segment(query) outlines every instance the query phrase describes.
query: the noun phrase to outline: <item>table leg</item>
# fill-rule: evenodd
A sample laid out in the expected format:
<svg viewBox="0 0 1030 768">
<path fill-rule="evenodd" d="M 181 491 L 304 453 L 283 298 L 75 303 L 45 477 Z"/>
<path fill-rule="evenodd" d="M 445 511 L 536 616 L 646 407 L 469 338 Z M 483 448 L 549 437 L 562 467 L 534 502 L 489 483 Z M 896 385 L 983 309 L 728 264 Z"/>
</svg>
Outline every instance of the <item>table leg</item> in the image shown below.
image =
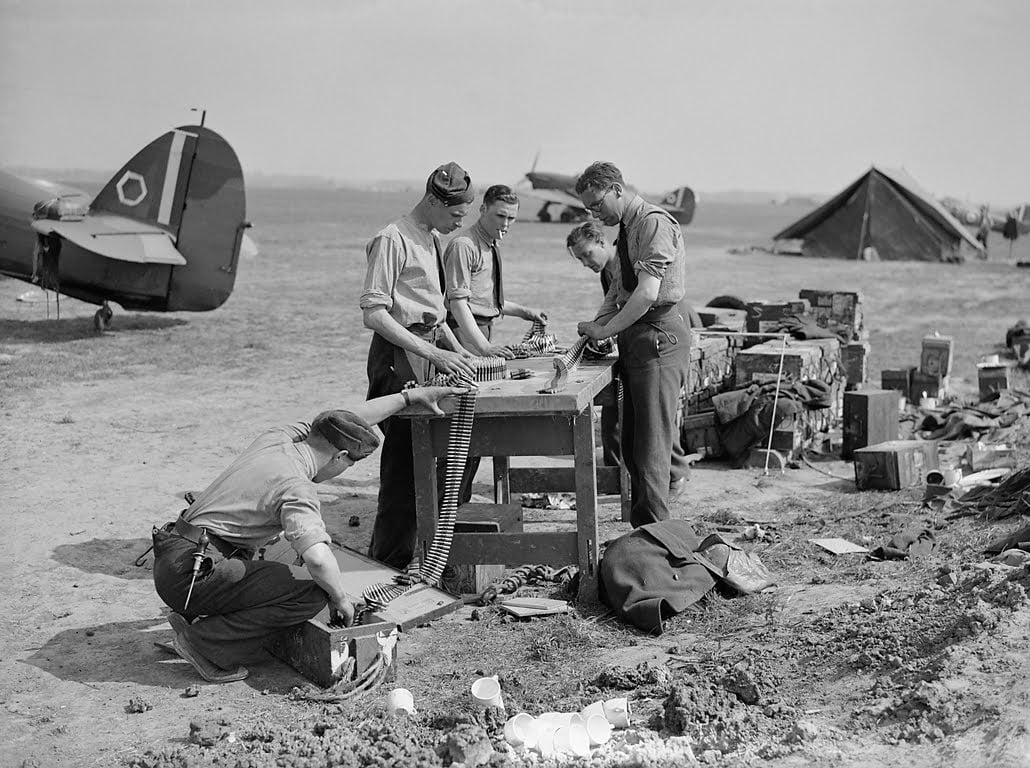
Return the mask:
<svg viewBox="0 0 1030 768">
<path fill-rule="evenodd" d="M 573 418 L 575 479 L 579 565 L 582 580 L 595 578 L 599 551 L 598 533 L 596 509 L 597 505 L 597 492 L 593 413 L 590 406 Z"/>
<path fill-rule="evenodd" d="M 494 497 L 495 503 L 502 504 L 510 503 L 510 490 L 509 477 L 510 461 L 508 456 L 492 456 L 493 469 L 494 489 Z"/>
</svg>

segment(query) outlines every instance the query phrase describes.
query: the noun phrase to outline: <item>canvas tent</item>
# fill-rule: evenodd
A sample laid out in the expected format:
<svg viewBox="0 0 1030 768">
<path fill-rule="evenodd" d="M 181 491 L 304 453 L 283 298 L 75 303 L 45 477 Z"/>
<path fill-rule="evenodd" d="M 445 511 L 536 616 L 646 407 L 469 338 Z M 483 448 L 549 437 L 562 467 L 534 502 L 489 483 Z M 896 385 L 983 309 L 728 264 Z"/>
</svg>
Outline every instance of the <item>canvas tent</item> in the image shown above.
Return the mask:
<svg viewBox="0 0 1030 768">
<path fill-rule="evenodd" d="M 983 254 L 982 248 L 969 231 L 904 171 L 874 167 L 829 201 L 775 235 L 774 241 L 801 240 L 801 255 L 825 258 L 939 261 L 960 262 L 970 256 Z"/>
</svg>

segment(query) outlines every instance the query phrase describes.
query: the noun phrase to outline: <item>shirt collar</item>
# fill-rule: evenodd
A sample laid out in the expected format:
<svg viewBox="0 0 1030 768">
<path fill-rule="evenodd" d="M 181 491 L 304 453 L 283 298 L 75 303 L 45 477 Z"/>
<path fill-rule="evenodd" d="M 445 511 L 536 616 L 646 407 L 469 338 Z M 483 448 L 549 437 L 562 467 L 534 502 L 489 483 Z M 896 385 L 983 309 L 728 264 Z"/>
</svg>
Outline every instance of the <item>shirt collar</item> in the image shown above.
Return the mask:
<svg viewBox="0 0 1030 768">
<path fill-rule="evenodd" d="M 644 204 L 644 200 L 639 194 L 633 193 L 633 197 L 628 202 L 621 221 L 627 227 L 631 226 L 641 215 Z"/>
<path fill-rule="evenodd" d="M 489 246 L 496 245 L 496 239 L 491 239 L 479 220 L 473 225 L 472 230 L 478 238 Z"/>
<path fill-rule="evenodd" d="M 294 444 L 299 456 L 305 467 L 305 471 L 309 479 L 313 479 L 319 468 L 316 464 L 314 453 L 308 444 L 302 441 Z"/>
</svg>

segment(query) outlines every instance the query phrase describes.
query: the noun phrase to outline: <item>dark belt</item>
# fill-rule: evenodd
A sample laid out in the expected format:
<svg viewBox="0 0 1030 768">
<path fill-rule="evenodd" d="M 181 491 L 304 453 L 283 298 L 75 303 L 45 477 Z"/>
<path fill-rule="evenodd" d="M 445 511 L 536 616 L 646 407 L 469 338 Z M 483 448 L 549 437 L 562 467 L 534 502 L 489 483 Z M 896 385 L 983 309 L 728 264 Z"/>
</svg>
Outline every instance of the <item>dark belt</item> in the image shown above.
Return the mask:
<svg viewBox="0 0 1030 768">
<path fill-rule="evenodd" d="M 253 555 L 250 550 L 236 546 L 209 531 L 207 533 L 210 543 L 224 558 L 229 559 L 234 557 L 248 559 Z M 180 516 L 172 525 L 172 532 L 197 545 L 201 532 L 201 528 L 190 523 Z"/>
<path fill-rule="evenodd" d="M 436 334 L 440 324 L 433 325 L 422 323 L 415 323 L 410 325 L 406 326 L 406 330 L 419 337 L 431 341 L 435 341 Z"/>
<path fill-rule="evenodd" d="M 651 323 L 671 318 L 674 315 L 681 314 L 678 302 L 677 304 L 667 304 L 652 307 L 645 313 L 635 322 Z"/>
</svg>

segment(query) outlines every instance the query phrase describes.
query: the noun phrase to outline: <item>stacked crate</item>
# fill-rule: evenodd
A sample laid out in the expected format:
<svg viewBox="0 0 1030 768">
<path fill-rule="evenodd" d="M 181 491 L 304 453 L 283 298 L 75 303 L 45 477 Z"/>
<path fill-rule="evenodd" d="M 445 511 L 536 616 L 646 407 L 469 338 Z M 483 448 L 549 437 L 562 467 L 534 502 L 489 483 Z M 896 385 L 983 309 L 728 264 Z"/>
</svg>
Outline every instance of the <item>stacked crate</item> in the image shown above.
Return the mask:
<svg viewBox="0 0 1030 768">
<path fill-rule="evenodd" d="M 808 289 L 802 289 L 799 293 L 799 298 L 809 301 L 811 312 L 817 325 L 831 331 L 842 338 L 846 338 L 850 341 L 864 341 L 868 335 L 865 329 L 862 305 L 862 297 L 860 292 L 849 292 Z"/>
<path fill-rule="evenodd" d="M 734 388 L 733 377 L 734 359 L 742 341 L 741 336 L 726 334 L 709 335 L 701 333 L 694 333 L 691 349 L 689 379 L 686 391 L 686 414 L 694 414 L 712 409 L 711 396 Z"/>
</svg>

